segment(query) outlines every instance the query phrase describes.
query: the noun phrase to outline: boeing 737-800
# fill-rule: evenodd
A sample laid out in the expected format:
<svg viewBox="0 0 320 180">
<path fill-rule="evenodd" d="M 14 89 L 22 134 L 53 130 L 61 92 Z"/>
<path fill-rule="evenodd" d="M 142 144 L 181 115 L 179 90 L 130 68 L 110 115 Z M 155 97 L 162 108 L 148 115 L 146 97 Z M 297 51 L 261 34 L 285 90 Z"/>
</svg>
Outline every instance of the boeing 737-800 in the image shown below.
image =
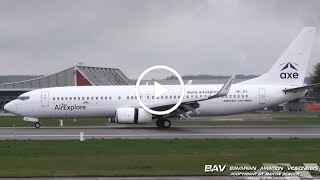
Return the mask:
<svg viewBox="0 0 320 180">
<path fill-rule="evenodd" d="M 294 41 L 289 46 L 268 72 L 259 77 L 246 81 L 235 84 L 232 84 L 234 76 L 231 76 L 229 80 L 223 85 L 215 85 L 211 84 L 203 85 L 194 85 L 190 83 L 186 85 L 182 102 L 179 107 L 169 114 L 161 115 L 152 114 L 145 110 L 138 102 L 135 90 L 136 87 L 131 85 L 125 86 L 88 86 L 66 87 L 57 87 L 34 90 L 23 94 L 16 99 L 5 105 L 5 110 L 20 116 L 23 116 L 25 121 L 34 121 L 37 128 L 40 127 L 39 119 L 46 118 L 85 118 L 96 117 L 111 118 L 111 123 L 139 124 L 148 123 L 156 119 L 156 125 L 161 128 L 167 128 L 171 126 L 170 118 L 176 117 L 183 118 L 194 116 L 212 116 L 229 115 L 253 111 L 267 107 L 277 105 L 303 97 L 309 88 L 310 89 L 320 85 L 318 84 L 305 86 L 304 82 L 311 50 L 316 30 L 314 27 L 306 27 L 300 33 Z M 145 105 L 152 110 L 163 110 L 171 107 L 179 100 L 180 95 L 177 90 L 180 86 L 174 85 L 165 86 L 170 90 L 167 93 L 158 97 L 154 96 L 154 88 L 150 85 L 140 85 L 140 96 Z"/>
</svg>

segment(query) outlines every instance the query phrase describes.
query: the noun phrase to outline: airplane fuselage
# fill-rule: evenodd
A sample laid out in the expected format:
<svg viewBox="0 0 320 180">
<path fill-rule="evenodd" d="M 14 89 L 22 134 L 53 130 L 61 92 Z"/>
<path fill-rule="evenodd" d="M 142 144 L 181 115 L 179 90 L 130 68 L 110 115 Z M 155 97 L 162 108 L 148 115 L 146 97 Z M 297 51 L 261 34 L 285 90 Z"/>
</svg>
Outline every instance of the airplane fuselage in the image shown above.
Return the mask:
<svg viewBox="0 0 320 180">
<path fill-rule="evenodd" d="M 39 89 L 25 93 L 22 97 L 29 97 L 25 100 L 17 99 L 12 102 L 14 113 L 22 116 L 34 118 L 80 118 L 93 117 L 114 118 L 117 109 L 127 107 L 141 108 L 136 96 L 135 90 L 135 86 L 83 86 L 81 87 L 62 87 Z M 282 90 L 293 87 L 265 85 L 242 85 L 239 83 L 232 86 L 227 96 L 198 102 L 200 106 L 197 110 L 201 113 L 199 114 L 189 112 L 190 116 L 212 116 L 229 115 L 247 112 L 265 108 L 266 107 L 277 105 L 299 98 L 305 95 L 306 91 L 294 93 L 286 93 Z M 178 100 L 180 95 L 179 86 L 171 85 L 167 86 L 171 91 L 158 98 L 153 97 L 154 91 L 153 86 L 140 86 L 140 96 L 143 103 L 148 107 L 159 106 L 162 104 L 175 104 Z M 185 85 L 185 94 L 182 102 L 187 101 L 201 97 L 207 97 L 218 92 L 223 85 Z"/>
</svg>

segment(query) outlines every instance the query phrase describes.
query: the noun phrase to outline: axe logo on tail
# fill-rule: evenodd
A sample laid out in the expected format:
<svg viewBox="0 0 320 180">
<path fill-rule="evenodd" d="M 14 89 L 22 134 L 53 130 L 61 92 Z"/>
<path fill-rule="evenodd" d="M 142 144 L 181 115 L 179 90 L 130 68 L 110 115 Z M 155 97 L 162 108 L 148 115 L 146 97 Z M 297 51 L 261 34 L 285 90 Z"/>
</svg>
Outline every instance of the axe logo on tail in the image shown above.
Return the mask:
<svg viewBox="0 0 320 180">
<path fill-rule="evenodd" d="M 299 78 L 298 69 L 299 64 L 291 62 L 287 62 L 280 64 L 281 71 L 280 76 L 281 79 L 297 79 Z"/>
</svg>

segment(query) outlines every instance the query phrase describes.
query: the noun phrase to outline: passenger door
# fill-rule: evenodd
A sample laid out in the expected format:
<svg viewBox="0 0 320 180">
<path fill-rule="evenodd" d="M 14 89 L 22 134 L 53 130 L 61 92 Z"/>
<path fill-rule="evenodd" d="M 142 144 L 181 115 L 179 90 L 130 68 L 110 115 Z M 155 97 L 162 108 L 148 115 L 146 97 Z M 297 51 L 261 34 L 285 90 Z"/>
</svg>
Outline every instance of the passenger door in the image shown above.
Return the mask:
<svg viewBox="0 0 320 180">
<path fill-rule="evenodd" d="M 49 92 L 47 91 L 43 91 L 41 94 L 41 107 L 49 107 Z"/>
<path fill-rule="evenodd" d="M 264 88 L 260 88 L 259 91 L 259 104 L 265 104 L 266 102 L 266 93 Z"/>
</svg>

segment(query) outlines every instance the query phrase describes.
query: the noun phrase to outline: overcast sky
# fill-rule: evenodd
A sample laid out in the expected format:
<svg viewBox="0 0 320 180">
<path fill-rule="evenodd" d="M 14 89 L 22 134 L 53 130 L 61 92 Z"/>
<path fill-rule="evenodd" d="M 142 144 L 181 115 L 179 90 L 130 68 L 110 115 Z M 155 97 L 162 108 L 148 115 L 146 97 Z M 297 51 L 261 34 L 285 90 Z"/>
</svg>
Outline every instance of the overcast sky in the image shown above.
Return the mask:
<svg viewBox="0 0 320 180">
<path fill-rule="evenodd" d="M 319 29 L 313 49 L 311 61 L 309 65 L 309 72 L 316 63 L 320 62 L 320 1 L 267 0 L 263 1 L 249 0 L 193 1 L 183 0 L 158 0 L 114 0 L 104 1 L 90 0 L 86 1 L 58 0 L 30 0 L 26 1 L 8 0 L 0 0 L 0 75 L 22 74 L 35 75 L 48 75 L 72 66 L 77 62 L 83 62 L 89 66 L 115 67 L 120 69 L 131 78 L 137 78 L 142 71 L 153 65 L 166 65 L 175 69 L 182 75 L 210 74 L 215 75 L 246 74 L 261 74 L 267 71 L 304 26 L 314 26 Z"/>
</svg>

